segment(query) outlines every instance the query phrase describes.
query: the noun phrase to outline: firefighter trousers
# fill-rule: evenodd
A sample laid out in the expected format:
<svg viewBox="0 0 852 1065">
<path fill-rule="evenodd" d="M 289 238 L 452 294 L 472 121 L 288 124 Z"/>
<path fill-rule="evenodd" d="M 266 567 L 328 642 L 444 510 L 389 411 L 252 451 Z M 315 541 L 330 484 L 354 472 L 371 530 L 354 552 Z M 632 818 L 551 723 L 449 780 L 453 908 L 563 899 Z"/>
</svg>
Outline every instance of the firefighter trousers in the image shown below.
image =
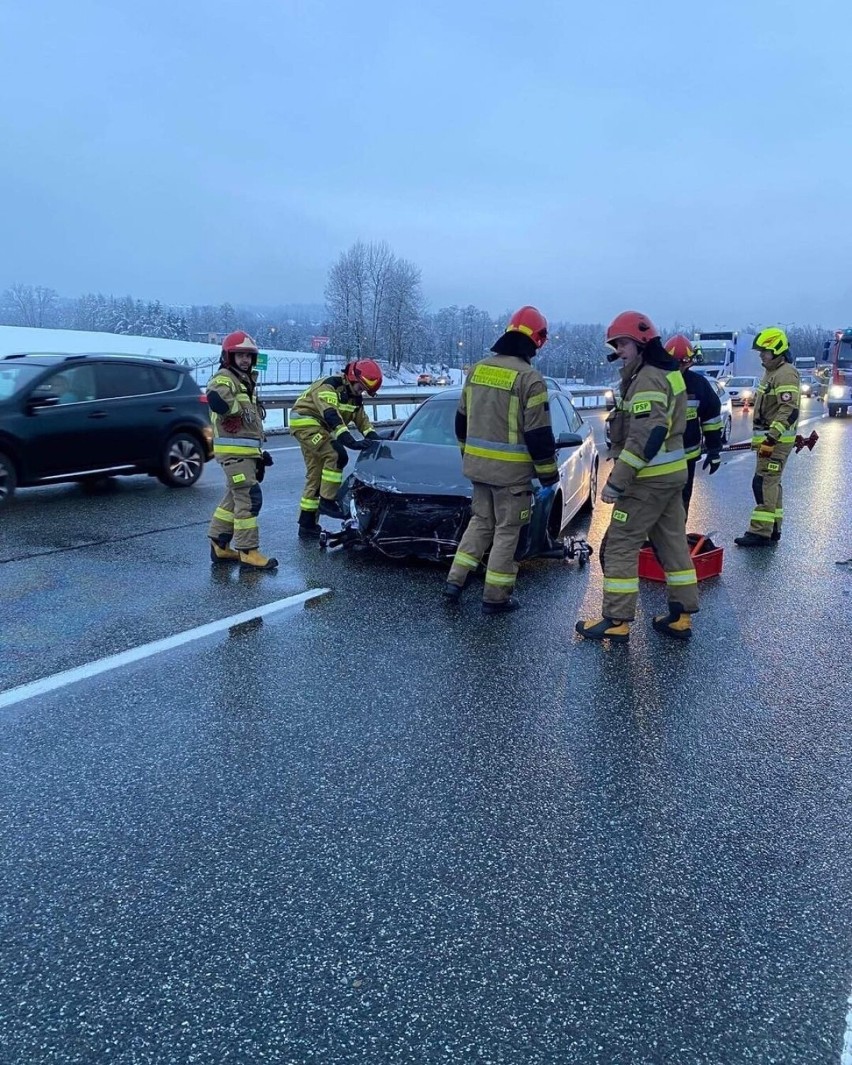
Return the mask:
<svg viewBox="0 0 852 1065">
<path fill-rule="evenodd" d="M 527 484 L 502 487 L 473 482 L 472 516 L 460 542 L 447 578 L 448 582 L 463 587 L 470 573 L 476 570 L 485 554 L 490 550 L 485 577 L 483 601 L 493 603 L 503 603 L 512 595 L 519 566 L 515 556 L 521 532 L 530 519 L 531 487 Z"/>
<path fill-rule="evenodd" d="M 603 616 L 610 619 L 630 621 L 634 619 L 639 586 L 638 571 L 638 554 L 645 541 L 650 540 L 665 572 L 669 604 L 678 604 L 685 613 L 694 613 L 699 609 L 696 573 L 690 555 L 685 529 L 685 516 L 682 497 L 683 483 L 666 480 L 656 484 L 650 479 L 636 481 L 627 489 L 614 506 L 611 522 L 601 546 L 600 557 L 604 575 Z"/>
<path fill-rule="evenodd" d="M 305 483 L 300 504 L 300 521 L 311 516 L 316 520 L 320 499 L 335 501 L 343 480 L 342 471 L 348 460 L 345 451 L 339 452 L 334 446 L 328 432 L 318 428 L 306 427 L 293 430 L 293 435 L 299 443 L 306 469 Z"/>
<path fill-rule="evenodd" d="M 775 447 L 772 457 L 767 459 L 757 456 L 755 473 L 752 483 L 755 507 L 752 513 L 748 531 L 762 537 L 770 538 L 774 528 L 780 533 L 783 517 L 781 477 L 793 445 L 779 445 Z"/>
<path fill-rule="evenodd" d="M 257 458 L 248 457 L 244 458 L 227 458 L 219 460 L 226 480 L 226 490 L 225 494 L 214 512 L 208 532 L 209 537 L 224 546 L 233 539 L 233 547 L 240 551 L 251 551 L 259 546 L 258 516 L 263 504 L 262 488 L 257 481 Z"/>
</svg>

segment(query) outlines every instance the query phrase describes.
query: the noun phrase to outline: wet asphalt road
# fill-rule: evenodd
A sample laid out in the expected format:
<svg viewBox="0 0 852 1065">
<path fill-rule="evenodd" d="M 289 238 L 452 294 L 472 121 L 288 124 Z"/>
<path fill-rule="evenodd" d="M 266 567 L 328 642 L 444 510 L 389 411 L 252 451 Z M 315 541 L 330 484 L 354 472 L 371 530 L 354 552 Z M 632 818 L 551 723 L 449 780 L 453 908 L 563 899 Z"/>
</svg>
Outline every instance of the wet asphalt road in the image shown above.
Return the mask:
<svg viewBox="0 0 852 1065">
<path fill-rule="evenodd" d="M 88 498 L 75 487 L 22 492 L 0 518 L 0 689 L 28 682 L 315 586 L 332 592 L 296 614 L 266 618 L 0 711 L 0 1063 L 428 1062 L 819 1065 L 840 1062 L 852 974 L 852 816 L 850 688 L 852 573 L 833 562 L 852 555 L 852 521 L 847 490 L 852 421 L 821 419 L 817 452 L 792 458 L 785 477 L 786 532 L 777 550 L 754 555 L 728 548 L 723 578 L 704 583 L 693 643 L 674 646 L 647 629 L 664 592 L 645 582 L 630 647 L 603 648 L 574 638 L 573 621 L 599 610 L 600 570 L 550 562 L 525 566 L 519 583 L 525 609 L 508 618 L 482 618 L 475 590 L 457 612 L 439 601 L 442 570 L 318 552 L 292 535 L 302 474 L 296 450 L 280 451 L 267 479 L 262 541 L 282 562 L 277 576 L 210 570 L 205 525 L 221 491 L 215 466 L 191 492 L 171 492 L 142 477 Z M 698 481 L 690 525 L 729 546 L 750 513 L 750 457 Z M 600 506 L 588 535 L 598 545 L 609 509 Z"/>
</svg>

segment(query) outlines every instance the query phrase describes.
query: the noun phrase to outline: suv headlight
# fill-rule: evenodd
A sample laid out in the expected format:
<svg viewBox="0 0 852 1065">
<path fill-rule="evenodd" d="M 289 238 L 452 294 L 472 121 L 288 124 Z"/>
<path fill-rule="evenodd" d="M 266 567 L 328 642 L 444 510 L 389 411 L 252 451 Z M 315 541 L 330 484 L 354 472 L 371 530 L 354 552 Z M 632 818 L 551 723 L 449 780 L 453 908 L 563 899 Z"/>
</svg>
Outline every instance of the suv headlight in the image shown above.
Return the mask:
<svg viewBox="0 0 852 1065">
<path fill-rule="evenodd" d="M 843 386 L 837 385 L 832 385 L 830 389 L 830 395 L 835 398 L 842 398 L 844 394 L 844 390 Z"/>
</svg>

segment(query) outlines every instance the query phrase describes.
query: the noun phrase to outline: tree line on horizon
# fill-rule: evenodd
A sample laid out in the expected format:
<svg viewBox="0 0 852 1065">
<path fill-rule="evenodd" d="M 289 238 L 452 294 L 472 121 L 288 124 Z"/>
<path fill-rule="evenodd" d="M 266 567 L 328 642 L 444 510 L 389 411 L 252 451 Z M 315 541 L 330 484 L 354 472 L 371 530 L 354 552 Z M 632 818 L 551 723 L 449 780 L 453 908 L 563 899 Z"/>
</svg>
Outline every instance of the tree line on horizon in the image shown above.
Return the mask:
<svg viewBox="0 0 852 1065">
<path fill-rule="evenodd" d="M 201 342 L 241 327 L 251 332 L 262 349 L 316 353 L 319 344 L 325 364 L 369 356 L 396 370 L 404 366 L 413 369 L 465 367 L 483 356 L 503 330 L 514 306 L 497 316 L 473 305 L 428 309 L 422 292 L 421 271 L 414 263 L 396 256 L 386 242 L 355 242 L 330 268 L 325 290 L 326 304 L 287 304 L 266 308 L 224 304 L 184 306 L 90 293 L 74 298 L 61 297 L 55 289 L 16 283 L 0 294 L 0 324 L 41 328 L 58 328 Z M 551 321 L 548 341 L 535 364 L 546 375 L 596 382 L 611 380 L 614 369 L 607 363 L 603 324 Z M 816 326 L 790 325 L 787 329 L 794 354 L 820 359 L 831 330 Z M 680 331 L 691 337 L 695 326 L 675 323 L 664 328 L 664 336 Z M 743 326 L 744 331 L 757 331 L 755 326 Z"/>
</svg>

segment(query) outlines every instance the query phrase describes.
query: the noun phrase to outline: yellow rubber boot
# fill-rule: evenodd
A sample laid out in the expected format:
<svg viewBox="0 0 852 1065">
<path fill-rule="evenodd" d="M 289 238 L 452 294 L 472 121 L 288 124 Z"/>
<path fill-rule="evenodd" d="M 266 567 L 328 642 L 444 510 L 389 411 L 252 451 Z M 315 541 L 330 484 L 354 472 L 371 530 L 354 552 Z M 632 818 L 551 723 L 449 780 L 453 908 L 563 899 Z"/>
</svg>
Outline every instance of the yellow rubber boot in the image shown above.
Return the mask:
<svg viewBox="0 0 852 1065">
<path fill-rule="evenodd" d="M 575 631 L 586 639 L 602 640 L 607 639 L 617 643 L 625 643 L 629 641 L 630 627 L 630 622 L 622 620 L 603 618 L 588 620 L 579 620 L 575 626 Z"/>
<path fill-rule="evenodd" d="M 690 615 L 671 609 L 668 614 L 654 617 L 652 624 L 655 631 L 679 640 L 689 640 L 692 636 L 692 624 Z"/>
<path fill-rule="evenodd" d="M 262 554 L 259 549 L 255 548 L 247 551 L 240 551 L 239 556 L 240 564 L 245 567 L 263 570 L 270 570 L 275 569 L 278 565 L 278 560 L 274 558 L 270 558 Z"/>
<path fill-rule="evenodd" d="M 213 563 L 218 563 L 236 561 L 240 561 L 240 554 L 235 550 L 226 544 L 222 544 L 212 539 L 211 544 L 210 556 Z"/>
</svg>

